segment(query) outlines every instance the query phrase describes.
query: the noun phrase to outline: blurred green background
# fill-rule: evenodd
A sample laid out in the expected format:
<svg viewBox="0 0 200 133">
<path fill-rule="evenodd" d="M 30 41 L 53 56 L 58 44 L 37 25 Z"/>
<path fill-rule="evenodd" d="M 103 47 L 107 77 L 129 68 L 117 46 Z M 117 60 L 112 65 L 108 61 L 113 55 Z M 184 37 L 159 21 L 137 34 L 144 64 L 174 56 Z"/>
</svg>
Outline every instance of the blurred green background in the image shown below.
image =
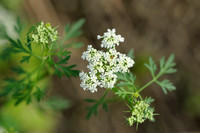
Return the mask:
<svg viewBox="0 0 200 133">
<path fill-rule="evenodd" d="M 137 82 L 142 85 L 150 79 L 150 75 L 143 65 L 151 55 L 157 62 L 163 56 L 168 56 L 174 52 L 177 65 L 178 72 L 167 77 L 175 84 L 177 90 L 166 95 L 163 94 L 161 89 L 157 86 L 153 85 L 142 94 L 156 98 L 153 106 L 158 114 L 154 123 L 146 122 L 140 125 L 137 132 L 134 127 L 125 126 L 123 112 L 127 107 L 121 102 L 111 103 L 109 106 L 109 112 L 104 112 L 100 107 L 98 117 L 93 117 L 89 120 L 85 120 L 86 112 L 85 108 L 87 105 L 83 99 L 91 97 L 96 98 L 100 97 L 104 90 L 103 89 L 98 93 L 92 94 L 89 92 L 84 92 L 79 86 L 80 82 L 78 78 L 73 78 L 69 79 L 65 78 L 61 79 L 53 77 L 44 82 L 49 86 L 49 97 L 53 94 L 59 95 L 59 97 L 50 97 L 45 101 L 39 104 L 35 103 L 29 105 L 21 104 L 15 107 L 12 100 L 0 98 L 0 133 L 5 129 L 11 132 L 18 131 L 18 133 L 81 133 L 131 133 L 135 132 L 142 133 L 170 133 L 174 132 L 183 133 L 196 133 L 200 132 L 200 54 L 200 19 L 199 14 L 200 4 L 199 0 L 97 0 L 4 0 L 0 0 L 0 22 L 6 25 L 9 35 L 16 39 L 17 35 L 12 31 L 18 15 L 26 26 L 42 21 L 49 22 L 54 26 L 59 25 L 58 29 L 60 37 L 64 33 L 63 28 L 68 23 L 74 22 L 81 18 L 85 18 L 86 22 L 83 27 L 84 34 L 77 39 L 85 44 L 83 48 L 79 49 L 69 49 L 73 52 L 70 61 L 71 64 L 77 64 L 77 69 L 81 70 L 86 68 L 87 63 L 81 60 L 81 53 L 85 50 L 87 45 L 91 44 L 96 48 L 100 48 L 100 42 L 96 40 L 96 35 L 101 34 L 109 28 L 116 28 L 117 33 L 125 37 L 125 42 L 120 45 L 117 49 L 123 53 L 127 53 L 132 48 L 134 49 L 135 65 L 131 71 L 137 75 Z M 19 63 L 18 57 L 14 56 L 8 61 L 0 61 L 0 88 L 2 79 L 12 74 L 9 67 Z M 9 44 L 4 40 L 0 40 L 0 49 Z M 111 92 L 108 96 L 112 97 Z"/>
</svg>

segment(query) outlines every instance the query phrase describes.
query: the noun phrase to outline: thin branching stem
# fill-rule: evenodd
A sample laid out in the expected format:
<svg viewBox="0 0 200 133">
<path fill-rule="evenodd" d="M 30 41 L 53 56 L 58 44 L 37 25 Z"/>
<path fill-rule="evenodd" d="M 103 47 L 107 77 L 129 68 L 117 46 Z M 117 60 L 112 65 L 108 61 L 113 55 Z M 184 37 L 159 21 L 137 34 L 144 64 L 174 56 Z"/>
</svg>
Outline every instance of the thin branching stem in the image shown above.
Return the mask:
<svg viewBox="0 0 200 133">
<path fill-rule="evenodd" d="M 154 78 L 146 84 L 137 91 L 138 93 L 142 91 L 147 87 L 153 83 L 157 81 L 157 79 L 161 77 L 161 76 L 164 74 L 160 71 L 156 77 L 152 77 Z"/>
</svg>

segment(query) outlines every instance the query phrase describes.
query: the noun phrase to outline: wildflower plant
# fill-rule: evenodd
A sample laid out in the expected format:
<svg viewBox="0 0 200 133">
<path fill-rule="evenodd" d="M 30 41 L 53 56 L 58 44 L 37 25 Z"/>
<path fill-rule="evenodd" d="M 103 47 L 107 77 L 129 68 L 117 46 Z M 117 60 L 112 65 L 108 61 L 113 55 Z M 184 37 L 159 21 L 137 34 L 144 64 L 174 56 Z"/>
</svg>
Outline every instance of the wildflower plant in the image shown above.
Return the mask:
<svg viewBox="0 0 200 133">
<path fill-rule="evenodd" d="M 16 39 L 12 38 L 7 34 L 6 27 L 1 24 L 0 27 L 0 38 L 8 41 L 9 45 L 3 47 L 3 48 L 0 52 L 0 59 L 4 60 L 9 58 L 10 56 L 19 54 L 19 58 L 21 54 L 20 64 L 16 65 L 11 68 L 15 74 L 7 78 L 1 82 L 2 86 L 1 85 L 0 96 L 11 96 L 16 101 L 15 103 L 16 105 L 24 101 L 28 104 L 34 100 L 34 99 L 39 102 L 46 96 L 48 86 L 44 84 L 45 80 L 49 79 L 51 76 L 56 75 L 61 78 L 66 75 L 69 79 L 71 76 L 75 77 L 79 75 L 79 71 L 74 69 L 75 65 L 66 65 L 70 57 L 70 51 L 65 50 L 65 47 L 79 47 L 83 44 L 71 41 L 71 39 L 78 36 L 82 33 L 81 29 L 80 29 L 84 22 L 84 18 L 71 25 L 67 25 L 65 30 L 65 34 L 63 38 L 59 37 L 56 27 L 53 27 L 48 23 L 41 22 L 34 26 L 29 29 L 24 38 L 21 37 L 22 31 L 24 28 L 19 19 L 18 20 L 16 25 L 14 28 L 16 32 L 20 36 Z M 69 43 L 65 44 L 66 40 Z"/>
<path fill-rule="evenodd" d="M 108 29 L 102 36 L 98 35 L 96 39 L 102 39 L 101 44 L 101 48 L 106 48 L 106 52 L 97 50 L 90 45 L 87 46 L 87 51 L 83 52 L 82 57 L 83 60 L 86 60 L 90 63 L 87 67 L 89 72 L 87 73 L 82 71 L 79 75 L 81 80 L 81 84 L 80 85 L 84 90 L 88 90 L 93 93 L 98 91 L 99 88 L 106 88 L 105 92 L 102 97 L 98 100 L 92 99 L 86 99 L 87 102 L 93 103 L 93 105 L 86 108 L 88 111 L 87 118 L 90 118 L 92 114 L 97 115 L 98 106 L 102 105 L 103 109 L 107 111 L 108 109 L 107 104 L 113 100 L 105 98 L 109 90 L 114 92 L 117 97 L 125 100 L 129 110 L 125 112 L 130 113 L 129 117 L 125 117 L 127 122 L 131 126 L 135 124 L 137 128 L 139 123 L 140 124 L 144 122 L 145 120 L 154 121 L 154 117 L 156 114 L 153 107 L 151 107 L 151 103 L 155 100 L 150 97 L 142 98 L 141 92 L 146 88 L 153 83 L 157 83 L 166 95 L 168 91 L 172 91 L 176 89 L 170 81 L 166 79 L 162 81 L 158 80 L 162 75 L 169 74 L 176 72 L 174 60 L 174 56 L 172 53 L 166 62 L 164 56 L 160 61 L 160 68 L 158 73 L 157 70 L 157 66 L 151 57 L 149 59 L 149 63 L 144 66 L 149 70 L 151 74 L 153 79 L 141 87 L 136 86 L 135 79 L 136 81 L 136 76 L 129 70 L 134 64 L 133 55 L 133 51 L 129 52 L 128 56 L 117 51 L 115 47 L 119 45 L 120 42 L 124 42 L 124 38 L 120 35 L 116 35 L 116 29 L 111 29 L 113 30 Z"/>
</svg>

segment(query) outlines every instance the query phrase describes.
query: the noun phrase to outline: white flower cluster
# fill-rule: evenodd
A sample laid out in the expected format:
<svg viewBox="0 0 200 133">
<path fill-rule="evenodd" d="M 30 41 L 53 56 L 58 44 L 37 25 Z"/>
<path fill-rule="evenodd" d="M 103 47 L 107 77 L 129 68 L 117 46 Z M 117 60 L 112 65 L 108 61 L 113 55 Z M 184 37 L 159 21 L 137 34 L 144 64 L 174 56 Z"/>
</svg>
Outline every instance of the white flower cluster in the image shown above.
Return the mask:
<svg viewBox="0 0 200 133">
<path fill-rule="evenodd" d="M 127 119 L 127 120 L 130 126 L 131 126 L 135 123 L 143 123 L 146 119 L 150 119 L 148 120 L 152 121 L 154 120 L 153 115 L 153 111 L 155 110 L 148 105 L 150 104 L 148 104 L 144 101 L 137 101 L 137 102 L 133 107 L 131 114 L 133 114 L 128 118 Z"/>
<path fill-rule="evenodd" d="M 101 47 L 109 49 L 110 48 L 114 48 L 116 44 L 118 47 L 119 43 L 120 42 L 124 42 L 124 38 L 122 37 L 120 36 L 122 35 L 117 35 L 115 34 L 116 30 L 114 29 L 110 30 L 109 28 L 106 33 L 105 32 L 103 36 L 97 35 L 97 39 L 103 39 L 101 43 Z"/>
<path fill-rule="evenodd" d="M 56 41 L 58 37 L 58 32 L 57 34 L 56 28 L 52 28 L 50 24 L 48 22 L 45 26 L 43 22 L 41 22 L 37 27 L 37 29 L 36 34 L 32 34 L 33 43 L 34 42 L 41 44 L 48 44 L 49 42 L 49 40 L 53 42 L 54 41 Z"/>
<path fill-rule="evenodd" d="M 117 75 L 114 73 L 120 72 L 124 73 L 129 71 L 129 68 L 133 66 L 134 62 L 131 58 L 126 56 L 126 55 L 116 51 L 115 46 L 115 45 L 119 45 L 119 42 L 122 42 L 123 38 L 119 35 L 115 35 L 115 29 L 111 30 L 109 28 L 108 32 L 104 33 L 104 36 L 97 36 L 98 38 L 102 38 L 103 40 L 101 46 L 103 48 L 108 48 L 107 52 L 99 51 L 95 49 L 90 45 L 88 45 L 87 51 L 83 52 L 82 57 L 82 59 L 87 60 L 90 64 L 86 67 L 89 69 L 89 73 L 82 72 L 79 74 L 81 81 L 82 81 L 80 86 L 85 90 L 90 90 L 93 94 L 93 92 L 97 92 L 97 88 L 98 86 L 104 88 L 113 88 L 115 84 L 117 79 Z"/>
</svg>

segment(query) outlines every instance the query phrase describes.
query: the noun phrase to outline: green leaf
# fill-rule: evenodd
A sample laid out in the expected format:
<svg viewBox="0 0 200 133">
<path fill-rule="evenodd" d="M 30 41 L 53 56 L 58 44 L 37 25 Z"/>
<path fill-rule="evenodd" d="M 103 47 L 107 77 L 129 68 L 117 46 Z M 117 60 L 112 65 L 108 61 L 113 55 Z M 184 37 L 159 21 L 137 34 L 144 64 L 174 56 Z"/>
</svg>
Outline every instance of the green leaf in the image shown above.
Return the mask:
<svg viewBox="0 0 200 133">
<path fill-rule="evenodd" d="M 126 74 L 120 73 L 116 73 L 117 77 L 119 83 L 116 84 L 116 86 L 127 86 L 128 88 L 133 87 L 135 82 L 136 76 L 135 76 L 131 73 L 124 73 Z M 120 81 L 122 82 L 119 82 Z"/>
<path fill-rule="evenodd" d="M 21 41 L 18 39 L 17 38 L 17 42 L 20 48 L 23 49 L 23 47 Z"/>
<path fill-rule="evenodd" d="M 5 86 L 1 92 L 0 93 L 0 97 L 3 97 L 9 95 L 13 88 L 9 86 Z"/>
<path fill-rule="evenodd" d="M 96 116 L 98 112 L 97 113 L 97 108 L 92 106 L 93 107 L 89 107 L 85 108 L 88 110 L 88 115 L 87 113 L 86 119 L 89 119 L 92 115 L 93 114 Z"/>
<path fill-rule="evenodd" d="M 145 102 L 148 104 L 150 104 L 156 100 L 150 97 L 147 98 L 145 98 Z"/>
<path fill-rule="evenodd" d="M 93 103 L 98 101 L 94 99 L 85 99 L 86 102 Z"/>
<path fill-rule="evenodd" d="M 30 57 L 32 56 L 23 56 L 21 61 L 19 62 L 21 63 L 25 62 L 29 63 Z"/>
<path fill-rule="evenodd" d="M 175 63 L 173 63 L 174 58 L 174 54 L 171 54 L 168 59 L 165 66 L 165 67 L 169 68 L 167 67 L 173 66 L 171 65 Z"/>
<path fill-rule="evenodd" d="M 15 106 L 19 105 L 19 104 L 25 100 L 26 100 L 26 95 L 20 95 L 22 96 L 18 96 L 17 100 L 16 98 Z"/>
<path fill-rule="evenodd" d="M 102 108 L 107 112 L 108 111 L 108 107 L 106 103 L 104 103 L 106 102 L 102 103 Z"/>
<path fill-rule="evenodd" d="M 57 75 L 60 79 L 62 77 L 62 73 L 56 66 L 55 69 L 55 75 Z"/>
<path fill-rule="evenodd" d="M 177 72 L 177 70 L 178 69 L 170 68 L 164 73 L 169 74 Z"/>
<path fill-rule="evenodd" d="M 57 63 L 58 64 L 67 64 L 67 62 L 70 58 L 72 56 L 69 55 L 67 56 Z"/>
<path fill-rule="evenodd" d="M 175 68 L 173 68 L 176 64 L 174 62 L 174 54 L 171 54 L 166 62 L 167 63 L 165 63 L 163 58 L 165 57 L 163 57 L 160 61 L 160 65 L 161 71 L 163 74 L 169 74 L 173 73 L 177 71 Z"/>
<path fill-rule="evenodd" d="M 121 82 L 116 84 L 117 87 L 124 86 L 131 86 L 132 84 L 125 82 Z"/>
<path fill-rule="evenodd" d="M 24 69 L 23 69 L 20 67 L 12 67 L 12 70 L 18 74 L 24 74 L 25 73 Z"/>
<path fill-rule="evenodd" d="M 160 61 L 160 68 L 163 69 L 165 64 L 165 57 L 162 57 Z"/>
<path fill-rule="evenodd" d="M 149 70 L 153 78 L 154 76 L 155 78 L 155 73 L 157 69 L 157 67 L 152 58 L 153 57 L 149 57 L 149 64 L 144 63 L 146 64 L 145 65 Z"/>
<path fill-rule="evenodd" d="M 114 93 L 123 99 L 125 99 L 127 95 L 127 91 L 122 87 L 119 87 L 118 91 Z"/>
<path fill-rule="evenodd" d="M 27 33 L 27 36 L 29 36 L 29 34 L 35 31 L 37 27 L 36 26 L 32 26 Z"/>
<path fill-rule="evenodd" d="M 125 78 L 125 74 L 121 73 L 116 73 L 118 81 L 119 80 L 124 80 Z"/>
<path fill-rule="evenodd" d="M 80 29 L 85 22 L 85 19 L 81 19 L 79 20 L 72 25 L 70 29 L 70 25 L 67 25 L 65 29 L 66 33 L 65 38 L 64 36 L 65 40 L 66 40 L 76 37 L 82 34 L 82 31 Z"/>
<path fill-rule="evenodd" d="M 43 98 L 44 100 L 45 95 L 46 97 L 46 93 L 43 89 L 42 91 L 39 87 L 36 87 L 36 90 L 33 95 L 34 95 L 38 102 L 40 102 Z"/>
<path fill-rule="evenodd" d="M 23 24 L 22 26 L 21 21 L 19 17 L 17 19 L 17 24 L 14 28 L 16 32 L 20 35 L 21 32 L 23 28 Z"/>
<path fill-rule="evenodd" d="M 108 92 L 108 90 L 106 90 L 102 97 L 98 100 L 96 101 L 94 105 L 87 107 L 86 108 L 88 111 L 88 113 L 86 117 L 88 120 L 90 118 L 93 113 L 96 117 L 97 113 L 97 110 L 99 106 L 99 105 L 104 104 L 106 104 L 106 101 L 104 100 Z M 101 105 L 105 107 L 103 107 L 106 111 L 107 106 L 108 105 Z M 92 102 L 94 101 L 92 100 L 88 100 Z"/>
<path fill-rule="evenodd" d="M 167 90 L 170 91 L 176 90 L 176 87 L 168 80 L 163 80 L 162 82 L 158 81 L 156 83 L 161 86 L 162 89 L 165 94 L 167 94 Z"/>
<path fill-rule="evenodd" d="M 12 38 L 8 37 L 8 40 L 14 48 L 20 48 L 19 44 L 14 40 Z"/>
<path fill-rule="evenodd" d="M 62 47 L 57 54 L 58 55 L 62 56 L 66 56 L 70 54 L 71 52 L 68 51 L 63 49 Z"/>
<path fill-rule="evenodd" d="M 3 49 L 0 54 L 0 59 L 3 59 L 4 60 L 10 57 L 11 54 L 13 49 L 12 47 L 7 47 Z"/>
<path fill-rule="evenodd" d="M 8 35 L 6 31 L 6 27 L 1 23 L 0 24 L 0 39 L 7 39 Z"/>
<path fill-rule="evenodd" d="M 31 39 L 30 36 L 27 36 L 27 41 L 26 45 L 29 50 L 32 51 L 31 43 Z"/>
<path fill-rule="evenodd" d="M 74 76 L 75 77 L 79 75 L 79 70 L 75 70 L 71 69 L 73 68 L 77 65 L 72 65 L 67 67 L 63 67 L 64 69 L 63 70 L 65 74 L 69 79 L 70 76 Z"/>
</svg>

